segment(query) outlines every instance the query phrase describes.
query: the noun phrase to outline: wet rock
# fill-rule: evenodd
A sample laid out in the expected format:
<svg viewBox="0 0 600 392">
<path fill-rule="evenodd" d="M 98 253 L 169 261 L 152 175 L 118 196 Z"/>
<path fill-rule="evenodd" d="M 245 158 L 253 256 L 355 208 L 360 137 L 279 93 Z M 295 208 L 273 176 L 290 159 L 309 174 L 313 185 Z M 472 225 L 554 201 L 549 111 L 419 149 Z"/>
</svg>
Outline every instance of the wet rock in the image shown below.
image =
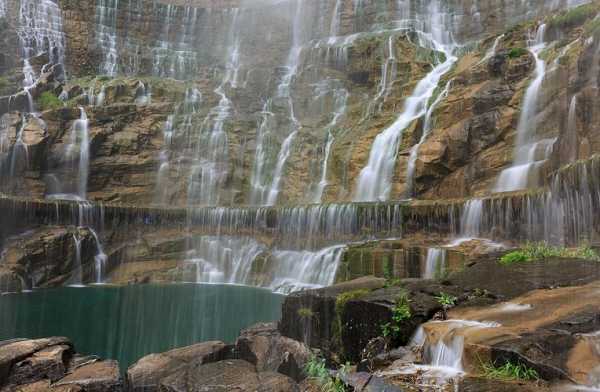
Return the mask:
<svg viewBox="0 0 600 392">
<path fill-rule="evenodd" d="M 514 381 L 508 381 L 494 380 L 469 376 L 461 380 L 458 386 L 458 392 L 520 392 L 536 392 L 549 391 L 548 387 L 544 385 L 539 385 L 534 382 Z"/>
<path fill-rule="evenodd" d="M 279 329 L 283 335 L 305 343 L 311 347 L 317 347 L 327 350 L 335 344 L 333 340 L 336 324 L 336 299 L 340 294 L 361 291 L 368 291 L 383 287 L 385 283 L 385 279 L 370 277 L 365 277 L 342 283 L 326 288 L 314 290 L 308 290 L 291 294 L 287 296 L 282 306 L 282 317 L 279 325 Z"/>
<path fill-rule="evenodd" d="M 63 346 L 71 347 L 71 343 L 67 338 L 61 337 L 53 337 L 43 339 L 29 340 L 25 339 L 0 342 L 0 386 L 6 382 L 15 372 L 15 381 L 23 382 L 23 377 L 18 375 L 21 370 L 21 376 L 27 373 L 31 374 L 31 370 L 36 367 L 48 369 L 52 376 L 56 377 L 58 369 L 56 361 L 64 354 L 67 349 L 62 349 Z M 46 351 L 30 362 L 24 361 L 38 352 L 55 347 L 62 347 L 56 351 Z"/>
<path fill-rule="evenodd" d="M 500 82 L 490 82 L 485 84 L 485 86 L 478 91 L 474 97 L 474 103 L 473 110 L 475 115 L 482 114 L 496 109 L 500 106 L 507 104 L 513 96 L 514 92 L 507 84 Z"/>
<path fill-rule="evenodd" d="M 166 378 L 161 382 L 159 392 L 218 392 L 241 391 L 282 392 L 292 392 L 299 391 L 298 385 L 289 377 L 273 372 L 257 372 L 255 366 L 243 360 L 227 360 L 204 365 L 192 365 Z"/>
<path fill-rule="evenodd" d="M 161 380 L 183 368 L 191 364 L 201 364 L 222 360 L 226 356 L 227 347 L 225 343 L 218 341 L 209 341 L 185 347 L 179 348 L 162 353 L 148 355 L 142 358 L 128 368 L 127 373 L 126 391 L 135 392 L 150 392 L 157 391 Z"/>
<path fill-rule="evenodd" d="M 106 360 L 85 365 L 78 368 L 55 384 L 57 387 L 68 386 L 76 386 L 81 387 L 84 391 L 95 392 L 119 392 L 123 391 L 123 383 L 119 371 L 118 362 L 111 360 Z"/>
<path fill-rule="evenodd" d="M 79 267 L 77 263 L 75 237 L 80 239 L 82 274 L 83 281 L 89 281 L 94 275 L 94 257 L 97 252 L 95 238 L 88 228 L 63 228 L 50 227 L 35 230 L 13 238 L 5 246 L 5 251 L 2 258 L 3 264 L 1 276 L 5 276 L 7 292 L 19 287 L 14 278 L 15 274 L 22 283 L 20 288 L 45 287 L 52 287 L 60 285 L 71 279 Z M 0 284 L 0 290 L 4 290 L 4 286 Z"/>
<path fill-rule="evenodd" d="M 72 346 L 65 344 L 51 346 L 38 351 L 25 359 L 13 364 L 7 383 L 10 385 L 20 385 L 45 379 L 55 382 L 63 377 L 66 371 L 66 361 L 72 350 Z"/>
<path fill-rule="evenodd" d="M 268 371 L 277 372 L 288 376 L 297 381 L 301 381 L 305 376 L 303 370 L 311 355 L 309 348 L 304 344 L 281 335 L 277 328 L 275 323 L 262 323 L 243 330 L 236 341 L 236 353 L 239 358 L 254 364 L 258 372 L 264 372 Z"/>
</svg>

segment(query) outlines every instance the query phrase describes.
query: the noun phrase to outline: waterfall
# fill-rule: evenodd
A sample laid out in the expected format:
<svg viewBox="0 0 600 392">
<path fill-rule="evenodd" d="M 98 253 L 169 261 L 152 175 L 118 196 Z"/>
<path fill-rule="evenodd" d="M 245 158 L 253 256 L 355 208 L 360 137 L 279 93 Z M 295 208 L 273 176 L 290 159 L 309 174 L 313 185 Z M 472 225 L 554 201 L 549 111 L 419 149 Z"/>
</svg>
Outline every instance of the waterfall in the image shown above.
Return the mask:
<svg viewBox="0 0 600 392">
<path fill-rule="evenodd" d="M 273 256 L 275 263 L 274 278 L 269 287 L 275 291 L 283 293 L 288 293 L 302 289 L 328 286 L 334 283 L 335 277 L 345 246 L 334 246 L 317 251 L 274 251 Z"/>
<path fill-rule="evenodd" d="M 53 186 L 48 188 L 56 193 L 50 193 L 45 196 L 50 199 L 82 200 L 86 200 L 87 196 L 87 188 L 89 173 L 90 155 L 89 122 L 84 107 L 79 107 L 80 113 L 80 118 L 74 121 L 71 127 L 69 137 L 69 141 L 65 148 L 65 161 L 72 163 L 71 172 L 64 174 L 61 182 L 55 175 L 51 175 Z M 73 183 L 73 171 L 77 170 L 77 181 L 72 185 L 65 185 Z M 77 167 L 73 164 L 77 161 Z"/>
<path fill-rule="evenodd" d="M 496 55 L 499 44 L 501 41 L 505 36 L 505 34 L 501 34 L 495 39 L 493 44 L 483 57 L 478 63 L 478 65 L 482 64 L 486 62 Z"/>
<path fill-rule="evenodd" d="M 396 58 L 394 45 L 395 43 L 394 39 L 395 39 L 394 35 L 390 35 L 387 41 L 387 45 L 383 47 L 387 49 L 387 58 L 382 64 L 381 74 L 377 92 L 373 100 L 368 105 L 363 122 L 375 112 L 379 112 L 381 111 L 386 100 L 390 93 L 393 84 L 397 76 L 397 68 L 398 62 Z"/>
<path fill-rule="evenodd" d="M 24 68 L 30 67 L 28 60 L 43 53 L 47 54 L 51 64 L 61 64 L 64 62 L 65 46 L 65 37 L 63 31 L 62 13 L 59 7 L 54 1 L 48 0 L 21 0 L 20 4 L 19 19 L 19 25 L 17 32 L 19 38 L 21 50 L 21 56 L 26 60 Z"/>
<path fill-rule="evenodd" d="M 106 269 L 106 265 L 108 257 L 104 252 L 102 245 L 96 231 L 91 228 L 88 228 L 90 231 L 95 241 L 96 247 L 96 255 L 94 256 L 95 264 L 95 268 L 96 284 L 100 284 L 104 282 L 104 276 Z"/>
<path fill-rule="evenodd" d="M 263 120 L 259 127 L 257 149 L 251 181 L 252 191 L 252 203 L 260 205 L 274 205 L 277 201 L 286 163 L 291 153 L 292 144 L 301 125 L 295 116 L 293 99 L 291 95 L 291 88 L 300 64 L 300 57 L 304 40 L 303 38 L 302 21 L 304 0 L 297 0 L 292 27 L 292 42 L 285 66 L 286 71 L 277 87 L 276 99 L 286 101 L 289 112 L 289 130 L 281 145 L 275 166 L 271 175 L 264 161 L 267 157 L 265 142 L 272 132 L 269 113 L 266 109 L 268 102 L 263 110 Z"/>
<path fill-rule="evenodd" d="M 392 181 L 399 147 L 404 130 L 414 121 L 426 115 L 428 102 L 437 87 L 440 80 L 451 68 L 457 59 L 453 54 L 455 46 L 452 40 L 445 31 L 446 27 L 444 26 L 437 2 L 431 2 L 431 9 L 429 32 L 418 32 L 420 39 L 420 46 L 428 47 L 444 55 L 444 59 L 435 66 L 416 86 L 411 96 L 406 98 L 403 109 L 393 124 L 386 128 L 376 137 L 372 145 L 367 164 L 360 172 L 355 191 L 354 200 L 359 201 L 367 201 L 388 200 L 392 189 Z"/>
<path fill-rule="evenodd" d="M 100 48 L 104 59 L 100 65 L 100 73 L 109 76 L 115 76 L 118 71 L 117 33 L 117 16 L 119 0 L 96 0 L 95 26 L 96 28 L 95 34 L 96 42 Z"/>
<path fill-rule="evenodd" d="M 71 278 L 71 286 L 76 287 L 82 287 L 83 283 L 83 270 L 81 250 L 81 238 L 79 238 L 77 234 L 73 233 L 73 238 L 75 247 L 75 251 L 74 267 Z"/>
<path fill-rule="evenodd" d="M 427 279 L 434 279 L 439 277 L 445 272 L 446 264 L 447 250 L 443 248 L 429 248 L 427 252 L 426 259 L 426 264 L 424 273 L 422 278 Z"/>
<path fill-rule="evenodd" d="M 529 48 L 535 59 L 535 76 L 525 93 L 517 129 L 517 136 L 515 144 L 514 162 L 512 166 L 502 171 L 499 176 L 494 191 L 499 192 L 514 191 L 528 188 L 529 186 L 538 184 L 538 170 L 547 159 L 552 149 L 555 139 L 534 140 L 537 128 L 536 117 L 538 110 L 538 101 L 546 71 L 546 65 L 544 60 L 540 58 L 540 54 L 545 48 L 544 37 L 546 25 L 542 24 L 538 28 Z M 539 159 L 540 149 L 542 153 L 542 159 Z"/>
<path fill-rule="evenodd" d="M 407 168 L 407 176 L 406 181 L 407 187 L 406 196 L 410 198 L 410 197 L 414 196 L 414 178 L 416 167 L 416 163 L 418 156 L 418 151 L 420 147 L 426 140 L 433 128 L 433 114 L 437 107 L 447 96 L 452 82 L 449 80 L 444 89 L 439 94 L 433 103 L 428 107 L 425 117 L 422 135 L 418 143 L 411 148 Z"/>
<path fill-rule="evenodd" d="M 484 208 L 483 207 L 483 200 L 479 199 L 473 199 L 466 202 L 460 220 L 460 239 L 467 240 L 480 237 L 482 233 L 482 224 Z"/>
<path fill-rule="evenodd" d="M 188 204 L 218 205 L 220 190 L 228 174 L 228 137 L 224 127 L 226 122 L 230 119 L 232 104 L 226 93 L 226 88 L 230 87 L 236 89 L 238 82 L 240 63 L 240 42 L 238 21 L 239 9 L 234 9 L 231 28 L 229 35 L 229 44 L 223 78 L 220 84 L 213 92 L 220 98 L 216 107 L 212 108 L 203 123 L 201 128 L 197 147 L 195 152 L 194 163 L 191 169 L 188 190 Z"/>
</svg>

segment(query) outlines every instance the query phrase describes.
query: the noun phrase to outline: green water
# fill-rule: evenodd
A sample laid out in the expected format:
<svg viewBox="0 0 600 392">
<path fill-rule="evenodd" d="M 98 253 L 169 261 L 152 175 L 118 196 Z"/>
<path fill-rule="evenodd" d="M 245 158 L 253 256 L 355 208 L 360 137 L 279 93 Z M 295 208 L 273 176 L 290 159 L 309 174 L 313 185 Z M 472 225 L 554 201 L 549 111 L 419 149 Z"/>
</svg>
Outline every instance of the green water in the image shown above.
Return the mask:
<svg viewBox="0 0 600 392">
<path fill-rule="evenodd" d="M 97 355 L 118 360 L 122 370 L 144 355 L 207 340 L 222 340 L 226 342 L 233 342 L 241 329 L 259 321 L 271 321 L 279 319 L 283 297 L 266 290 L 243 286 L 221 285 L 135 285 L 122 287 L 97 286 L 81 288 L 68 287 L 35 291 L 30 293 L 16 294 L 0 296 L 0 340 L 19 337 L 32 338 L 52 336 L 66 336 L 74 342 L 77 352 Z"/>
</svg>

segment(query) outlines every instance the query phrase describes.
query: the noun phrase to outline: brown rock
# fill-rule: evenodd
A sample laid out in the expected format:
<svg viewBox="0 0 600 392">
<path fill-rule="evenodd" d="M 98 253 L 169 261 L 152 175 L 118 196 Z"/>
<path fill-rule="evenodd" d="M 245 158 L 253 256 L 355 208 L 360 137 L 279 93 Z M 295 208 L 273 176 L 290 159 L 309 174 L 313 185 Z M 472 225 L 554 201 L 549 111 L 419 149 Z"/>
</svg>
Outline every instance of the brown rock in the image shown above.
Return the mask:
<svg viewBox="0 0 600 392">
<path fill-rule="evenodd" d="M 265 392 L 298 392 L 298 386 L 293 380 L 286 376 L 272 372 L 259 373 L 253 365 L 243 360 L 227 360 L 204 365 L 192 365 L 166 378 L 161 382 L 159 392 L 216 392 L 245 391 L 252 392 L 256 391 Z"/>
<path fill-rule="evenodd" d="M 148 355 L 140 359 L 127 370 L 127 390 L 133 392 L 148 392 L 157 391 L 161 380 L 190 364 L 202 364 L 223 359 L 226 353 L 227 346 L 223 342 L 217 341 L 209 341 L 186 347 L 179 348 L 162 353 Z"/>
<path fill-rule="evenodd" d="M 105 360 L 81 366 L 55 384 L 57 387 L 66 386 L 78 386 L 87 392 L 121 392 L 123 388 L 121 377 L 119 371 L 118 363 L 113 360 Z"/>
<path fill-rule="evenodd" d="M 309 348 L 304 344 L 292 339 L 282 336 L 276 327 L 275 323 L 261 323 L 241 331 L 241 333 L 236 342 L 236 350 L 240 358 L 254 364 L 259 372 L 271 371 L 280 373 L 288 376 L 299 382 L 305 378 L 303 370 L 311 355 Z"/>
</svg>

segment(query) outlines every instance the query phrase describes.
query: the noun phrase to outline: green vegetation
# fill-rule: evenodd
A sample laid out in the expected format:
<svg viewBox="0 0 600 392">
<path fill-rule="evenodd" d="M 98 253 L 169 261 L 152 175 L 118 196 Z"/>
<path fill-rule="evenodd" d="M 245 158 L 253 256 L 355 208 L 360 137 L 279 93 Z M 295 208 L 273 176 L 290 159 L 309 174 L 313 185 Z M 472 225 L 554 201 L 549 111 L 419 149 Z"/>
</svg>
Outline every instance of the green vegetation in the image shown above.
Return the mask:
<svg viewBox="0 0 600 392">
<path fill-rule="evenodd" d="M 312 356 L 307 363 L 304 368 L 306 375 L 310 378 L 316 379 L 321 386 L 321 392 L 346 392 L 345 386 L 340 376 L 346 373 L 346 366 L 342 366 L 335 377 L 331 376 L 329 371 L 326 367 L 324 359 Z"/>
<path fill-rule="evenodd" d="M 552 257 L 567 258 L 573 258 L 589 260 L 600 261 L 600 255 L 594 250 L 587 246 L 582 246 L 575 248 L 568 248 L 551 246 L 544 242 L 537 243 L 528 243 L 523 248 L 506 254 L 500 259 L 500 263 L 504 265 L 509 265 L 517 263 L 521 263 L 537 261 Z"/>
<path fill-rule="evenodd" d="M 586 4 L 567 11 L 551 18 L 548 24 L 548 28 L 553 29 L 567 29 L 582 25 L 584 23 L 589 19 L 595 17 L 599 9 L 598 4 Z"/>
<path fill-rule="evenodd" d="M 401 280 L 395 277 L 394 277 L 392 269 L 391 264 L 389 260 L 385 262 L 384 267 L 384 277 L 386 280 L 386 284 L 385 282 L 384 288 L 399 286 L 401 285 Z"/>
<path fill-rule="evenodd" d="M 310 319 L 314 317 L 314 312 L 311 310 L 313 309 L 303 307 L 303 308 L 298 309 L 297 312 L 298 316 L 303 319 Z"/>
<path fill-rule="evenodd" d="M 447 294 L 443 292 L 440 292 L 440 295 L 435 297 L 439 304 L 443 306 L 444 307 L 449 308 L 455 306 L 457 299 L 457 297 Z"/>
<path fill-rule="evenodd" d="M 494 366 L 492 363 L 482 363 L 483 374 L 487 379 L 504 380 L 537 380 L 539 377 L 537 372 L 533 369 L 529 368 L 526 366 L 518 363 L 514 364 L 510 362 L 506 362 L 505 364 L 499 367 Z"/>
<path fill-rule="evenodd" d="M 1 76 L 0 79 L 0 91 L 5 89 L 9 87 L 10 83 L 7 77 L 3 76 Z"/>
<path fill-rule="evenodd" d="M 51 92 L 47 91 L 42 93 L 38 99 L 38 104 L 42 110 L 46 110 L 55 109 L 63 107 L 63 102 Z"/>
<path fill-rule="evenodd" d="M 410 301 L 406 293 L 402 293 L 396 300 L 396 304 L 392 310 L 392 321 L 381 325 L 382 333 L 383 337 L 397 339 L 400 335 L 402 322 L 410 319 L 412 315 L 410 308 Z"/>
<path fill-rule="evenodd" d="M 600 18 L 594 18 L 586 23 L 584 27 L 584 31 L 587 36 L 592 36 L 596 35 L 600 33 Z"/>
<path fill-rule="evenodd" d="M 336 299 L 335 310 L 335 316 L 336 320 L 334 324 L 334 328 L 333 335 L 335 340 L 340 341 L 341 337 L 341 333 L 343 328 L 342 321 L 342 314 L 345 306 L 348 301 L 362 297 L 368 294 L 370 290 L 362 289 L 355 290 L 346 292 L 339 294 Z"/>
<path fill-rule="evenodd" d="M 518 58 L 527 54 L 528 52 L 528 50 L 524 48 L 518 47 L 514 47 L 516 48 L 511 48 L 508 53 L 508 57 L 512 59 Z"/>
</svg>

